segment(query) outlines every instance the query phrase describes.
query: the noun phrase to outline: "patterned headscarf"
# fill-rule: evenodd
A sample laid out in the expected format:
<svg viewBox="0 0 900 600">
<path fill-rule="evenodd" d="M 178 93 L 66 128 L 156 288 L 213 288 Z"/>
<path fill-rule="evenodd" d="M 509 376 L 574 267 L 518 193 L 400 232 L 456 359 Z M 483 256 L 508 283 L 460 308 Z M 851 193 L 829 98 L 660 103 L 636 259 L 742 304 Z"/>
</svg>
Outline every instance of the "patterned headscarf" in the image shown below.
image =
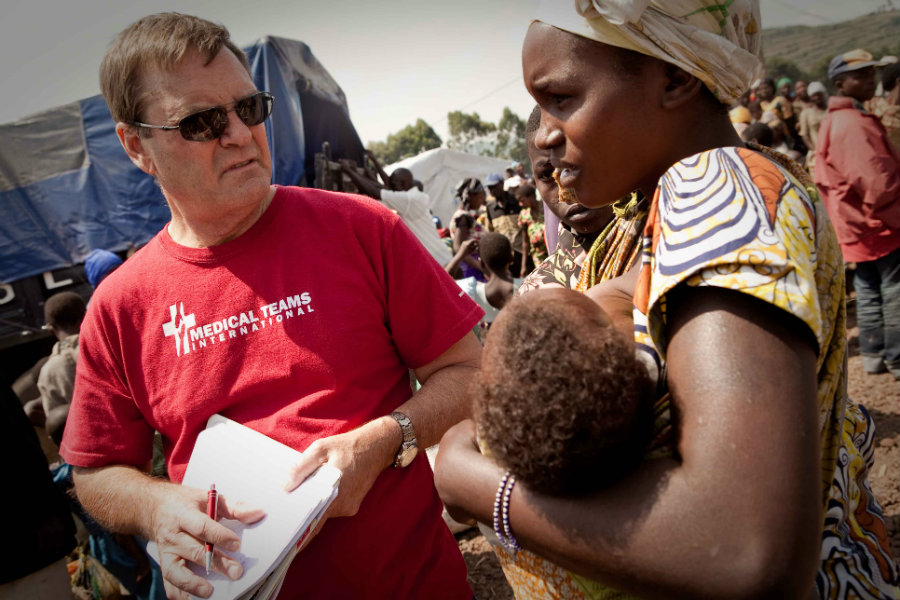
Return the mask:
<svg viewBox="0 0 900 600">
<path fill-rule="evenodd" d="M 675 65 L 701 80 L 722 103 L 729 104 L 738 98 L 762 72 L 761 51 L 761 25 L 758 0 L 545 0 L 538 11 L 537 20 L 582 37 L 645 54 Z"/>
</svg>

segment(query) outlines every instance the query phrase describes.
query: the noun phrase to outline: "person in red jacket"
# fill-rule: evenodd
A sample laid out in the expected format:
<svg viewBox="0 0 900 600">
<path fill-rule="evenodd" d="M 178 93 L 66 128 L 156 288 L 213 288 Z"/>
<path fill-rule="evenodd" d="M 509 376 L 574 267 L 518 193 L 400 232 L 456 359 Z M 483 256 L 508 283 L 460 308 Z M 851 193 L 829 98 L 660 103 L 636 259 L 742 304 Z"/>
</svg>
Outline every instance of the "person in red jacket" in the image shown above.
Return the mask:
<svg viewBox="0 0 900 600">
<path fill-rule="evenodd" d="M 883 125 L 877 117 L 865 111 L 862 103 L 872 98 L 875 90 L 875 62 L 868 52 L 858 49 L 836 56 L 829 65 L 829 77 L 837 89 L 837 94 L 829 99 L 828 112 L 820 128 L 816 159 L 815 179 L 837 234 L 845 261 L 858 264 L 854 281 L 857 297 L 857 314 L 860 346 L 865 372 L 872 373 L 890 372 L 900 380 L 900 156 L 890 143 Z"/>
</svg>

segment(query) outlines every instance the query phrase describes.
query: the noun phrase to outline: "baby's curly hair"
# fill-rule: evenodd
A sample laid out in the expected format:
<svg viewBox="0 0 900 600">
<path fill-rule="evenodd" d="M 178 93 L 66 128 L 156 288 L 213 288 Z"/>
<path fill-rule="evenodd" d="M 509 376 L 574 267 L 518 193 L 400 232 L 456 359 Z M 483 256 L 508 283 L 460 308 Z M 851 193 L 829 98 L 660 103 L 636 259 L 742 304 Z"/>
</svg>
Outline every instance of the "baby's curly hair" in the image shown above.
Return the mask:
<svg viewBox="0 0 900 600">
<path fill-rule="evenodd" d="M 631 470 L 640 460 L 651 433 L 652 407 L 650 400 L 651 383 L 648 372 L 635 355 L 635 346 L 615 330 L 603 310 L 588 297 L 567 289 L 536 290 L 510 301 L 494 322 L 486 339 L 481 374 L 474 380 L 475 416 L 479 438 L 494 458 L 533 491 L 560 496 L 583 493 L 610 484 Z"/>
</svg>

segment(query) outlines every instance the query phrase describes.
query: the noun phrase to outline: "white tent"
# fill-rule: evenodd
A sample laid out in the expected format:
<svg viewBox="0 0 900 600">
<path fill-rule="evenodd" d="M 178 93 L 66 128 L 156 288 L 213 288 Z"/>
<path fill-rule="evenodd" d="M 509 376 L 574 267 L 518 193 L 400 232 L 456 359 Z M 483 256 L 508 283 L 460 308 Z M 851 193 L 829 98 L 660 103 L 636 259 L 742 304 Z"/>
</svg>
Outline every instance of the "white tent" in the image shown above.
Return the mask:
<svg viewBox="0 0 900 600">
<path fill-rule="evenodd" d="M 440 218 L 445 227 L 449 226 L 449 221 L 457 206 L 457 201 L 454 196 L 456 185 L 465 177 L 475 177 L 483 181 L 488 174 L 495 173 L 505 176 L 504 171 L 510 164 L 508 160 L 465 153 L 444 148 L 436 148 L 385 167 L 386 173 L 391 173 L 394 169 L 402 167 L 409 169 L 417 179 L 423 183 L 425 193 L 429 194 L 432 213 Z"/>
</svg>

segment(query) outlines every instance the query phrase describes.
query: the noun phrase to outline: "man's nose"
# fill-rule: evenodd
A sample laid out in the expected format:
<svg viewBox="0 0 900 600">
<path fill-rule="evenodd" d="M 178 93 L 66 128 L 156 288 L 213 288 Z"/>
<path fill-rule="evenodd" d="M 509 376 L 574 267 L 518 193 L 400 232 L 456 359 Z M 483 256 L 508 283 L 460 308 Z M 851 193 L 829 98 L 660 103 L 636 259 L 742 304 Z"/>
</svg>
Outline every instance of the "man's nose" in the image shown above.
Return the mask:
<svg viewBox="0 0 900 600">
<path fill-rule="evenodd" d="M 250 129 L 240 118 L 235 110 L 231 110 L 227 113 L 228 123 L 221 137 L 221 143 L 224 145 L 242 145 L 247 143 L 252 136 Z"/>
</svg>

